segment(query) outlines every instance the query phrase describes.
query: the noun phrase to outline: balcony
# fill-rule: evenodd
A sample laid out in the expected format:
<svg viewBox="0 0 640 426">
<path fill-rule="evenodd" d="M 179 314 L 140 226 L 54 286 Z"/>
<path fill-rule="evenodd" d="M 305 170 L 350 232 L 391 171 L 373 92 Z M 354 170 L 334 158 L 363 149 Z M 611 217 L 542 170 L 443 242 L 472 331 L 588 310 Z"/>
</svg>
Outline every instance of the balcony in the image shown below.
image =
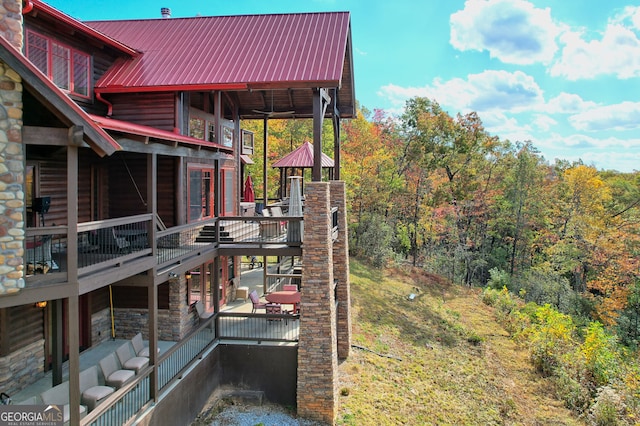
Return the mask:
<svg viewBox="0 0 640 426">
<path fill-rule="evenodd" d="M 102 285 L 147 271 L 155 267 L 159 270 L 165 270 L 190 258 L 218 250 L 218 254 L 233 256 L 274 253 L 284 256 L 301 255 L 303 218 L 290 216 L 274 217 L 253 216 L 249 217 L 227 217 L 178 226 L 158 231 L 153 214 L 144 214 L 130 217 L 82 223 L 77 226 L 76 258 L 69 257 L 68 230 L 66 226 L 57 226 L 30 228 L 26 231 L 24 259 L 25 267 L 25 280 L 28 287 L 61 283 L 72 281 L 76 273 L 79 283 L 87 282 L 91 286 L 85 290 L 93 289 L 99 281 Z"/>
</svg>

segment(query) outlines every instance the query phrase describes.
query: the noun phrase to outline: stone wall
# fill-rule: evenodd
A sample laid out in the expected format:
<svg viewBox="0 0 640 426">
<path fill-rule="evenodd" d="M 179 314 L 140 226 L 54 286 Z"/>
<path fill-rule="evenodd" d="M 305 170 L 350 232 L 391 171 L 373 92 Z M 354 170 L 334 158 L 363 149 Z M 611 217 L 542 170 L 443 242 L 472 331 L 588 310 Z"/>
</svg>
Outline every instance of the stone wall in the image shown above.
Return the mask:
<svg viewBox="0 0 640 426">
<path fill-rule="evenodd" d="M 92 346 L 95 346 L 103 342 L 108 340 L 111 336 L 111 323 L 110 308 L 106 308 L 102 310 L 91 315 L 91 320 Z"/>
<path fill-rule="evenodd" d="M 298 353 L 297 410 L 300 416 L 333 425 L 336 414 L 337 394 L 337 375 L 336 312 L 333 285 L 333 251 L 331 237 L 331 224 L 329 186 L 328 182 L 312 182 L 305 185 L 304 238 L 303 265 L 299 348 Z"/>
<path fill-rule="evenodd" d="M 16 72 L 0 62 L 0 296 L 14 294 L 24 287 L 23 269 L 24 239 L 24 152 L 22 142 L 22 85 L 21 78 Z M 22 27 L 21 0 L 5 0 L 0 6 L 0 34 L 17 48 L 22 49 Z"/>
<path fill-rule="evenodd" d="M 341 181 L 330 181 L 330 189 L 331 207 L 338 207 L 338 235 L 337 239 L 333 244 L 333 270 L 334 278 L 337 283 L 336 296 L 338 300 L 337 317 L 337 344 L 338 358 L 343 359 L 348 358 L 351 346 L 351 309 L 350 282 L 348 232 L 346 189 L 345 182 Z"/>
<path fill-rule="evenodd" d="M 4 392 L 11 396 L 21 391 L 27 386 L 32 384 L 43 376 L 44 368 L 44 340 L 38 340 L 4 357 L 0 357 L 0 389 Z"/>
</svg>

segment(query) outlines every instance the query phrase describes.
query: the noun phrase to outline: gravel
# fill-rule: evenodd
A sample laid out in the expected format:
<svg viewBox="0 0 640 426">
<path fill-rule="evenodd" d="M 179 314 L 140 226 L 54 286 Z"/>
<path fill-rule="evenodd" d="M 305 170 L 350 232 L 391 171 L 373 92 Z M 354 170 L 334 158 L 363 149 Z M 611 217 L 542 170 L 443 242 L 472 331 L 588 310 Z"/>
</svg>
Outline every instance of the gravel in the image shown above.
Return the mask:
<svg viewBox="0 0 640 426">
<path fill-rule="evenodd" d="M 215 416 L 209 424 L 211 426 L 254 426 L 258 425 L 271 426 L 320 426 L 321 423 L 295 418 L 280 408 L 270 406 L 250 407 L 235 406 L 227 408 L 222 412 Z"/>
</svg>

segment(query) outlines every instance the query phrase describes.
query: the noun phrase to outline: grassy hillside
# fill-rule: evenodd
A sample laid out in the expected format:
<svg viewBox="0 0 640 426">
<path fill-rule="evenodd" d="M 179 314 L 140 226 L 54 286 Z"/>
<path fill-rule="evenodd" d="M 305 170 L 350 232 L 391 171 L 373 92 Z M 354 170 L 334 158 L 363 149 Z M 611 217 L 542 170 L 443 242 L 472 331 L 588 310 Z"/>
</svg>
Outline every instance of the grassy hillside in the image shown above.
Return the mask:
<svg viewBox="0 0 640 426">
<path fill-rule="evenodd" d="M 340 410 L 338 418 L 341 425 L 427 425 L 431 424 L 474 425 L 574 425 L 583 424 L 555 398 L 551 383 L 534 372 L 525 350 L 517 346 L 495 319 L 493 309 L 482 303 L 479 290 L 451 285 L 422 271 L 414 271 L 410 268 L 380 271 L 352 259 L 351 266 L 353 338 L 351 356 L 340 365 Z M 407 297 L 411 294 L 417 295 L 412 301 Z"/>
</svg>

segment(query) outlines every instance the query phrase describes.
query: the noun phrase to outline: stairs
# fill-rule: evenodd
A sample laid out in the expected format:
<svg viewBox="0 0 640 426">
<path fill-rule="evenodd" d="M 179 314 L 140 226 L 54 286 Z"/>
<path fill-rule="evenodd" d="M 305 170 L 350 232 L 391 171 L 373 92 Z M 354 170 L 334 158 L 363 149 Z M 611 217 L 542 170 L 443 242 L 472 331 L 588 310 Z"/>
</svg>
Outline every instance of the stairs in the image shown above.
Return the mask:
<svg viewBox="0 0 640 426">
<path fill-rule="evenodd" d="M 220 242 L 239 242 L 251 240 L 256 240 L 259 236 L 259 224 L 251 222 L 229 221 L 220 220 Z M 215 235 L 215 226 L 205 226 L 196 238 L 196 242 L 203 243 L 212 243 L 216 242 Z"/>
</svg>

